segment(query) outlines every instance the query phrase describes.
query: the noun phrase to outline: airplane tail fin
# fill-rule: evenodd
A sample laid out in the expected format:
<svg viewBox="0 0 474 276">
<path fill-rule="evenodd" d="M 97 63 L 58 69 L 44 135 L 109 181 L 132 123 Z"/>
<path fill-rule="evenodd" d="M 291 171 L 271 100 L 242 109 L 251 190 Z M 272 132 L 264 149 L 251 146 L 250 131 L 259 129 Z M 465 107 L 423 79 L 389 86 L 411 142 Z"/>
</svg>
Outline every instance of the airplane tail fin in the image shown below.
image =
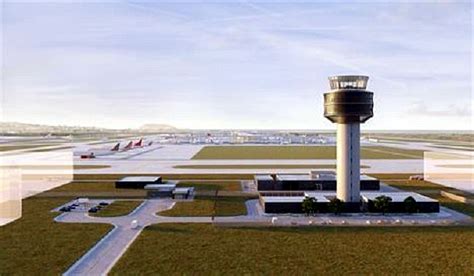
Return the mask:
<svg viewBox="0 0 474 276">
<path fill-rule="evenodd" d="M 137 143 L 136 142 L 134 146 L 137 147 L 141 147 L 142 146 L 143 138 L 141 138 Z"/>
<path fill-rule="evenodd" d="M 132 148 L 133 144 L 133 143 L 131 140 L 124 148 L 124 150 L 128 150 Z"/>
<path fill-rule="evenodd" d="M 110 150 L 113 151 L 119 151 L 120 143 L 118 143 Z"/>
</svg>

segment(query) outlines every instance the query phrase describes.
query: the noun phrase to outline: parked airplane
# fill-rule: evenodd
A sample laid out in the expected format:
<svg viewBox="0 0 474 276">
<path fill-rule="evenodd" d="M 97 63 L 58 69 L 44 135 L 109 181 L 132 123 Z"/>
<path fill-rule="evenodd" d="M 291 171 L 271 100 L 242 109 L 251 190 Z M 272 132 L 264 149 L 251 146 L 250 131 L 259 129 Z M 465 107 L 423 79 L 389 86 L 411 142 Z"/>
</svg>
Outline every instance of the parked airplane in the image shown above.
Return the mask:
<svg viewBox="0 0 474 276">
<path fill-rule="evenodd" d="M 130 150 L 133 146 L 133 141 L 130 141 L 123 149 L 123 151 Z"/>
<path fill-rule="evenodd" d="M 143 138 L 142 137 L 139 141 L 134 144 L 134 147 L 142 147 Z"/>
<path fill-rule="evenodd" d="M 83 158 L 94 158 L 97 156 L 111 155 L 117 152 L 121 152 L 150 146 L 153 144 L 153 141 L 144 141 L 144 138 L 140 138 L 138 141 L 134 142 L 133 140 L 128 142 L 123 148 L 120 148 L 121 143 L 119 143 L 115 144 L 112 148 L 89 148 L 83 151 L 81 150 L 75 152 L 75 155 L 80 155 L 82 159 Z"/>
<path fill-rule="evenodd" d="M 120 147 L 120 143 L 118 143 L 110 150 L 113 151 L 119 151 Z"/>
<path fill-rule="evenodd" d="M 118 143 L 112 148 L 107 149 L 101 148 L 94 148 L 90 149 L 85 152 L 81 152 L 79 156 L 83 159 L 91 159 L 97 157 L 95 156 L 100 156 L 109 155 L 115 152 L 119 151 L 120 145 L 120 143 Z"/>
</svg>

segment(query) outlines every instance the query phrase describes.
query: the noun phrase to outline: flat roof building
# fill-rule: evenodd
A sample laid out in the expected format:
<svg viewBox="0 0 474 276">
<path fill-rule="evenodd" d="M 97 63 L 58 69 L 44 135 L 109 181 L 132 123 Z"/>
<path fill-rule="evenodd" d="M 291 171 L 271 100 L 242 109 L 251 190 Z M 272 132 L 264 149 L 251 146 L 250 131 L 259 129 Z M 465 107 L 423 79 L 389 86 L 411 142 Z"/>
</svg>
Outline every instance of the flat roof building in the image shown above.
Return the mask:
<svg viewBox="0 0 474 276">
<path fill-rule="evenodd" d="M 440 208 L 439 205 L 439 201 L 414 192 L 382 192 L 384 193 L 376 192 L 366 192 L 361 194 L 361 198 L 366 210 L 369 212 L 377 212 L 377 210 L 374 203 L 377 197 L 382 196 L 386 196 L 391 198 L 391 201 L 386 212 L 391 213 L 404 213 L 408 212 L 407 208 L 410 208 L 406 205 L 405 200 L 410 197 L 414 199 L 413 206 L 409 206 L 414 209 L 411 211 L 415 213 L 419 212 L 424 213 L 428 213 L 439 212 Z"/>
<path fill-rule="evenodd" d="M 150 190 L 167 191 L 173 191 L 176 187 L 176 183 L 172 183 L 168 182 L 165 184 L 149 184 L 144 187 L 145 190 Z"/>
<path fill-rule="evenodd" d="M 192 195 L 194 191 L 194 187 L 182 187 L 180 188 L 175 188 L 172 193 L 172 197 L 175 199 L 187 199 Z"/>
<path fill-rule="evenodd" d="M 162 177 L 160 176 L 127 176 L 115 182 L 115 187 L 117 188 L 134 189 L 143 189 L 146 185 L 151 184 L 158 184 L 162 183 Z"/>
<path fill-rule="evenodd" d="M 326 191 L 336 191 L 337 184 L 335 172 L 329 171 L 318 172 L 314 171 L 309 174 L 277 174 L 273 175 L 267 174 L 256 174 L 254 179 L 257 186 L 257 191 L 290 191 L 294 190 L 305 191 L 317 190 Z M 380 183 L 377 179 L 364 175 L 360 175 L 360 182 L 361 190 L 366 191 L 376 191 L 380 189 Z"/>
<path fill-rule="evenodd" d="M 362 212 L 378 213 L 381 211 L 375 208 L 374 202 L 378 196 L 383 195 L 392 198 L 386 211 L 388 213 L 407 213 L 411 212 L 416 213 L 426 213 L 439 212 L 439 201 L 413 192 L 362 192 L 360 198 L 362 205 L 360 210 L 353 210 L 350 212 Z M 260 192 L 260 203 L 265 213 L 303 213 L 302 205 L 303 201 L 307 196 L 316 199 L 317 208 L 320 213 L 330 212 L 329 203 L 332 199 L 336 197 L 336 192 L 319 192 L 315 191 L 293 192 Z M 405 201 L 407 197 L 412 197 L 415 201 L 410 212 Z"/>
<path fill-rule="evenodd" d="M 260 203 L 265 213 L 303 213 L 302 203 L 306 196 L 299 196 L 260 196 Z M 330 201 L 327 197 L 332 194 L 328 194 L 319 193 L 311 196 L 316 199 L 317 209 L 321 212 L 328 212 L 328 205 Z M 336 195 L 333 193 L 332 197 Z"/>
<path fill-rule="evenodd" d="M 147 192 L 147 197 L 151 198 L 164 197 L 171 197 L 173 192 L 176 187 L 176 183 L 168 181 L 167 183 L 163 184 L 149 184 L 144 187 L 144 188 Z"/>
<path fill-rule="evenodd" d="M 138 182 L 143 182 L 156 183 L 160 181 L 161 181 L 161 176 L 126 176 L 128 177 L 124 177 L 119 181 L 129 182 L 133 182 L 131 181 Z"/>
</svg>

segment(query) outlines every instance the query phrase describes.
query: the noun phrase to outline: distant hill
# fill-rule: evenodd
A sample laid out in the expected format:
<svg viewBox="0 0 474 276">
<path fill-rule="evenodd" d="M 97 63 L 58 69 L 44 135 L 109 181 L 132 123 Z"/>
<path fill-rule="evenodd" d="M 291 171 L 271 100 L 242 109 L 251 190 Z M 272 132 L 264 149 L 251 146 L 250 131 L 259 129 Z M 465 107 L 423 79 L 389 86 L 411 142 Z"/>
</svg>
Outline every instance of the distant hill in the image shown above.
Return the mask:
<svg viewBox="0 0 474 276">
<path fill-rule="evenodd" d="M 51 125 L 34 124 L 13 122 L 0 122 L 0 134 L 21 134 L 25 133 L 38 134 L 60 133 L 62 134 L 67 133 L 71 134 L 74 133 L 93 133 L 111 131 L 103 128 L 93 127 L 70 126 L 60 125 L 55 126 Z"/>
<path fill-rule="evenodd" d="M 50 125 L 36 124 L 13 122 L 0 122 L 0 134 L 4 135 L 23 134 L 40 134 L 44 135 L 49 134 L 64 134 L 87 133 L 125 133 L 148 132 L 165 132 L 170 131 L 170 132 L 178 130 L 178 129 L 170 125 L 164 124 L 146 124 L 137 129 L 127 128 L 129 129 L 114 129 L 95 127 L 74 126 L 58 125 Z"/>
<path fill-rule="evenodd" d="M 173 131 L 177 130 L 177 128 L 173 126 L 165 124 L 146 124 L 142 126 L 137 130 L 148 132 L 159 131 Z"/>
</svg>

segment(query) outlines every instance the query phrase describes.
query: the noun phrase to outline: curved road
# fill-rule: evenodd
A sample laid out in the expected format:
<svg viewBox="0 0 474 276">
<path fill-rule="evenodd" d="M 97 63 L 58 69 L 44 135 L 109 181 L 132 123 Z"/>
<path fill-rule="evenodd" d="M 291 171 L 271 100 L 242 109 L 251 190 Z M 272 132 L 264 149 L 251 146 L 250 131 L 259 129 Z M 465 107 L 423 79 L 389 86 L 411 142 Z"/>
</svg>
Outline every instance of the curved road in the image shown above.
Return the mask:
<svg viewBox="0 0 474 276">
<path fill-rule="evenodd" d="M 105 223 L 114 225 L 116 227 L 105 236 L 91 249 L 67 270 L 63 275 L 104 275 L 108 273 L 113 266 L 138 236 L 145 227 L 152 224 L 163 223 L 214 223 L 213 217 L 167 217 L 155 215 L 157 213 L 172 208 L 176 202 L 168 199 L 155 199 L 145 201 L 130 214 L 126 216 L 116 217 L 92 217 L 84 212 L 70 212 L 64 213 L 55 218 L 55 221 L 66 223 Z M 255 221 L 258 212 L 256 205 L 258 205 L 257 200 L 252 200 L 247 202 L 247 207 L 249 211 L 249 215 L 245 216 L 240 216 L 221 218 L 218 220 L 223 223 L 230 222 L 234 223 Z M 132 230 L 131 225 L 133 220 L 137 220 L 139 224 L 138 228 Z M 262 221 L 269 221 L 269 218 L 261 218 Z"/>
</svg>

